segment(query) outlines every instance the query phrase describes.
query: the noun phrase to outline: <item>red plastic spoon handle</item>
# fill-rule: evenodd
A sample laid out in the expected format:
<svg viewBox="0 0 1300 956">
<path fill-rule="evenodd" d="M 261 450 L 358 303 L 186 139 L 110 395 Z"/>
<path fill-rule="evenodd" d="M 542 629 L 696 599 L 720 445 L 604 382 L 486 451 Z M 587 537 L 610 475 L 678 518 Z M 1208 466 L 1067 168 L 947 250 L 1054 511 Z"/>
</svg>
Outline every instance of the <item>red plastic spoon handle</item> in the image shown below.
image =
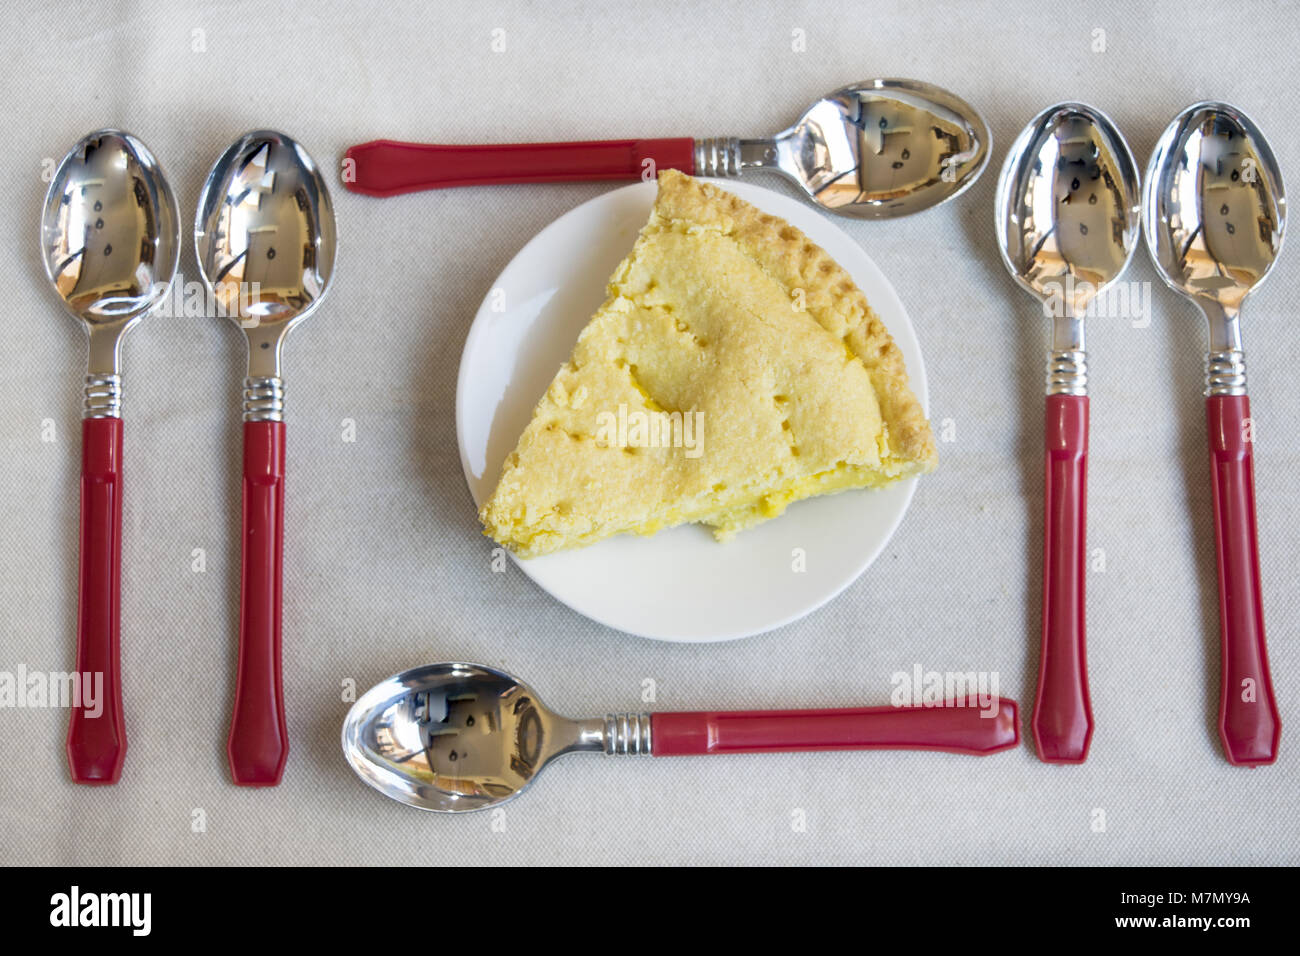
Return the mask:
<svg viewBox="0 0 1300 956">
<path fill-rule="evenodd" d="M 1045 524 L 1041 659 L 1032 730 L 1039 759 L 1055 763 L 1081 763 L 1086 759 L 1093 730 L 1087 674 L 1085 645 L 1086 491 L 1089 404 L 1087 396 L 1052 394 L 1046 399 L 1045 458 Z"/>
<path fill-rule="evenodd" d="M 1013 747 L 1019 741 L 1019 725 L 1016 702 L 1005 698 L 993 698 L 986 706 L 884 707 L 854 709 L 729 712 L 676 712 L 651 714 L 651 751 L 655 756 L 808 751 L 897 749 L 942 751 L 961 754 L 986 755 Z"/>
<path fill-rule="evenodd" d="M 1229 762 L 1236 765 L 1268 765 L 1276 760 L 1281 727 L 1268 665 L 1262 608 L 1254 493 L 1253 440 L 1248 396 L 1212 396 L 1207 399 L 1207 420 L 1212 473 L 1222 649 L 1222 677 L 1219 731 Z"/>
<path fill-rule="evenodd" d="M 668 138 L 606 141 L 485 145 L 454 145 L 422 144 L 377 140 L 353 146 L 346 152 L 343 180 L 346 188 L 366 195 L 385 196 L 430 189 L 474 185 L 653 178 L 660 169 L 674 168 L 692 175 L 695 169 L 693 138 Z"/>
<path fill-rule="evenodd" d="M 281 675 L 281 609 L 285 442 L 284 422 L 256 421 L 243 424 L 243 486 L 241 615 L 235 699 L 227 750 L 234 782 L 248 786 L 274 786 L 280 782 L 288 752 L 288 745 Z"/>
<path fill-rule="evenodd" d="M 123 425 L 121 418 L 94 418 L 82 420 L 82 448 L 78 636 L 76 666 L 81 699 L 74 701 L 66 747 L 73 781 L 88 784 L 113 784 L 119 780 L 127 745 L 123 716 L 120 677 L 120 554 L 121 550 Z"/>
</svg>

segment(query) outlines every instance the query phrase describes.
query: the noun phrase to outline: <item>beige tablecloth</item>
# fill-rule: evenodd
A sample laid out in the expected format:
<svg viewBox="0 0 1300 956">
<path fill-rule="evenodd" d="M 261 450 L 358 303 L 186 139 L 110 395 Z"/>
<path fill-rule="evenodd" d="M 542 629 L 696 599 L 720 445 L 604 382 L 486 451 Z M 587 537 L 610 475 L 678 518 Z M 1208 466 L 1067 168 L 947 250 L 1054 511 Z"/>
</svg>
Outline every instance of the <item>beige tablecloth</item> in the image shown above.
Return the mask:
<svg viewBox="0 0 1300 956">
<path fill-rule="evenodd" d="M 106 790 L 71 785 L 63 758 L 64 710 L 0 708 L 0 861 L 36 863 L 1073 863 L 1300 862 L 1300 751 L 1291 732 L 1275 767 L 1252 771 L 1228 767 L 1217 744 L 1218 620 L 1201 385 L 1202 320 L 1158 282 L 1143 249 L 1127 275 L 1151 290 L 1150 324 L 1101 319 L 1090 328 L 1092 407 L 1089 546 L 1104 551 L 1104 568 L 1089 573 L 1091 675 L 1097 726 L 1091 759 L 1081 768 L 1042 765 L 1028 746 L 988 759 L 889 753 L 644 760 L 570 759 L 499 816 L 433 817 L 385 800 L 351 775 L 337 743 L 348 691 L 430 659 L 471 658 L 524 674 L 557 710 L 578 714 L 642 708 L 643 681 L 654 679 L 658 709 L 824 706 L 887 702 L 896 670 L 997 670 L 1003 692 L 1032 703 L 1038 655 L 1043 320 L 999 264 L 990 229 L 997 167 L 1017 130 L 1045 104 L 1079 98 L 1111 114 L 1143 164 L 1163 126 L 1182 106 L 1209 96 L 1237 103 L 1268 132 L 1285 171 L 1300 181 L 1300 148 L 1290 130 L 1300 23 L 1296 3 L 1039 3 L 1012 13 L 1003 3 L 866 4 L 296 4 L 261 1 L 217 4 L 84 2 L 9 14 L 0 42 L 5 138 L 0 186 L 0 253 L 5 285 L 0 672 L 70 670 L 76 610 L 78 443 L 84 337 L 46 288 L 35 239 L 47 165 L 90 128 L 118 124 L 145 139 L 169 172 L 188 223 L 206 168 L 230 140 L 251 127 L 283 127 L 330 167 L 348 144 L 379 137 L 459 142 L 769 133 L 821 92 L 872 75 L 921 77 L 957 91 L 985 113 L 996 143 L 989 171 L 959 202 L 895 223 L 843 223 L 895 283 L 917 326 L 930 376 L 932 418 L 949 423 L 940 471 L 924 480 L 888 551 L 843 595 L 801 622 L 738 644 L 681 647 L 632 638 L 577 617 L 514 570 L 493 575 L 456 456 L 453 408 L 458 354 L 472 317 L 497 274 L 536 230 L 608 186 L 586 184 L 453 190 L 379 202 L 335 189 L 341 239 L 337 283 L 326 306 L 293 336 L 285 357 L 290 427 L 284 615 L 286 685 L 292 750 L 282 787 L 247 791 L 229 784 L 224 758 L 237 614 L 241 341 L 224 320 L 148 319 L 125 344 L 126 491 L 121 630 L 130 749 L 121 784 Z M 1287 249 L 1274 277 L 1249 305 L 1245 327 L 1257 430 L 1260 547 L 1277 695 L 1285 720 L 1297 713 L 1300 457 L 1294 437 L 1297 249 Z M 186 282 L 198 279 L 188 247 L 180 264 Z"/>
</svg>

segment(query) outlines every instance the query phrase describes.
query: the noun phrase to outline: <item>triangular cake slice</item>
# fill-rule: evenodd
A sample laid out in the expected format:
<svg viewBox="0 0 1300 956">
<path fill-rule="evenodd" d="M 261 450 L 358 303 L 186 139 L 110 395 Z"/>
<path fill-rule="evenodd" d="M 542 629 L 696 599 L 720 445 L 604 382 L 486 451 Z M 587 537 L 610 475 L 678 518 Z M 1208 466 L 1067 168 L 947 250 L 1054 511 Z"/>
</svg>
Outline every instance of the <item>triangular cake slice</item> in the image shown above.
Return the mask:
<svg viewBox="0 0 1300 956">
<path fill-rule="evenodd" d="M 480 514 L 486 534 L 524 558 L 584 545 L 627 532 L 646 534 L 689 521 L 710 525 L 719 539 L 781 513 L 791 501 L 847 489 L 877 488 L 933 468 L 936 456 L 932 432 L 910 387 L 901 353 L 848 274 L 797 229 L 718 188 L 670 169 L 659 175 L 659 193 L 649 221 L 610 281 L 607 299 L 582 332 L 570 358 L 554 378 Z"/>
</svg>

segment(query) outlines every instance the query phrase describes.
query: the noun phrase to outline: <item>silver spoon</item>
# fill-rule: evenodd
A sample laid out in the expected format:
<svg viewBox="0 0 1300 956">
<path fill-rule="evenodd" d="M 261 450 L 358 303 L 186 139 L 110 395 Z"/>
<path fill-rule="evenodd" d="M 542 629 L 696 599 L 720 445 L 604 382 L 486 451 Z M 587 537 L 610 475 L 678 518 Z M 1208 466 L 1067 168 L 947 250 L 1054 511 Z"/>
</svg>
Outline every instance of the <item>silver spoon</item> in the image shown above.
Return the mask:
<svg viewBox="0 0 1300 956">
<path fill-rule="evenodd" d="M 991 141 L 985 121 L 966 101 L 933 84 L 907 79 L 873 79 L 837 90 L 815 102 L 793 126 L 769 139 L 669 139 L 461 146 L 374 141 L 349 148 L 345 161 L 343 183 L 353 191 L 382 196 L 441 187 L 503 183 L 652 178 L 658 168 L 675 168 L 702 176 L 739 176 L 745 170 L 771 169 L 794 181 L 813 202 L 837 214 L 866 219 L 889 219 L 922 211 L 959 195 L 977 179 L 988 158 Z"/>
<path fill-rule="evenodd" d="M 1276 758 L 1281 727 L 1267 660 L 1260 585 L 1253 478 L 1253 436 L 1239 317 L 1244 299 L 1270 272 L 1281 249 L 1285 223 L 1285 196 L 1278 164 L 1264 136 L 1247 116 L 1225 103 L 1201 102 L 1186 109 L 1174 119 L 1162 135 L 1149 162 L 1143 210 L 1148 249 L 1166 283 L 1201 307 L 1209 323 L 1206 390 L 1221 611 L 1222 667 L 1219 732 L 1230 763 L 1243 765 L 1271 764 Z"/>
<path fill-rule="evenodd" d="M 657 756 L 726 753 L 830 750 L 919 749 L 985 756 L 1015 746 L 1019 739 L 1016 702 L 992 697 L 973 706 L 887 707 L 827 710 L 623 714 L 576 721 L 551 713 L 527 685 L 498 669 L 471 663 L 450 662 L 427 665 L 400 673 L 375 686 L 354 703 L 343 724 L 342 745 L 346 759 L 362 780 L 392 799 L 425 810 L 461 813 L 500 804 L 525 789 L 550 760 L 574 752 Z"/>
<path fill-rule="evenodd" d="M 1081 103 L 1063 103 L 1044 110 L 1023 130 L 1009 151 L 998 182 L 995 227 L 1002 259 L 1017 283 L 1041 300 L 1054 325 L 1047 364 L 1044 581 L 1042 641 L 1038 689 L 1032 725 L 1038 755 L 1043 761 L 1074 763 L 1085 761 L 1093 729 L 1086 669 L 1085 638 L 1085 551 L 1088 409 L 1084 319 L 1090 303 L 1123 273 L 1137 245 L 1139 230 L 1139 179 L 1131 154 L 1120 133 L 1104 114 Z"/>
<path fill-rule="evenodd" d="M 281 676 L 281 602 L 285 427 L 283 417 L 282 347 L 288 333 L 317 308 L 332 279 L 336 246 L 335 220 L 329 194 L 319 169 L 300 145 L 280 132 L 259 129 L 240 138 L 216 161 L 203 187 L 195 223 L 195 244 L 200 271 L 219 313 L 237 322 L 246 335 L 249 368 L 243 390 L 243 503 L 241 613 L 238 669 L 228 754 L 235 783 L 253 786 L 278 785 L 288 753 Z"/>
<path fill-rule="evenodd" d="M 179 218 L 175 199 L 159 165 L 142 142 L 121 130 L 105 129 L 88 134 L 69 151 L 55 172 L 44 202 L 40 241 L 47 275 L 69 312 L 81 320 L 89 342 L 82 420 L 81 536 L 77 660 L 77 675 L 102 675 L 104 712 L 96 717 L 74 707 L 66 745 L 74 781 L 104 785 L 118 780 L 126 749 L 119 674 L 120 574 L 122 486 L 121 345 L 126 332 L 165 299 L 178 264 Z"/>
</svg>

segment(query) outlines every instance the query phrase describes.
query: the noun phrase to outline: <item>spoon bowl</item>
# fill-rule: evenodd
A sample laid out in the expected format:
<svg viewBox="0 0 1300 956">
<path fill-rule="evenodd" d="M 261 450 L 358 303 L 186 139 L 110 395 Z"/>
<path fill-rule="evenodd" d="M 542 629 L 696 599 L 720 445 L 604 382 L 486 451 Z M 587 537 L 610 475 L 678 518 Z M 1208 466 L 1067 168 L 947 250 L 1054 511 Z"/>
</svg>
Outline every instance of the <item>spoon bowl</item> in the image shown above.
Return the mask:
<svg viewBox="0 0 1300 956">
<path fill-rule="evenodd" d="M 145 315 L 164 300 L 176 271 L 179 252 L 179 215 L 175 197 L 154 156 L 138 138 L 117 129 L 102 129 L 84 136 L 66 155 L 54 173 L 43 207 L 41 226 L 42 259 L 48 277 L 68 312 L 80 320 L 90 336 L 90 375 L 118 376 L 122 336 Z"/>
<path fill-rule="evenodd" d="M 833 213 L 864 219 L 889 219 L 922 211 L 960 195 L 976 181 L 987 161 L 992 140 L 986 125 L 974 108 L 951 92 L 924 81 L 886 78 L 872 80 L 838 89 L 815 102 L 794 125 L 770 139 L 752 140 L 725 139 L 703 140 L 696 144 L 696 172 L 701 175 L 730 176 L 750 168 L 768 168 L 785 174 L 815 202 Z"/>
<path fill-rule="evenodd" d="M 1138 173 L 1130 151 L 1113 123 L 1102 112 L 1080 103 L 1064 103 L 1046 109 L 1030 122 L 1012 145 L 998 181 L 996 204 L 996 235 L 1003 262 L 1017 283 L 1054 309 L 1053 313 L 1082 318 L 1091 300 L 1122 274 L 1137 247 L 1140 228 L 1140 198 Z"/>
<path fill-rule="evenodd" d="M 370 785 L 401 802 L 424 809 L 449 812 L 480 809 L 505 801 L 525 789 L 549 760 L 578 749 L 602 751 L 602 726 L 585 733 L 580 723 L 553 714 L 544 707 L 533 690 L 507 673 L 482 665 L 456 662 L 433 664 L 403 672 L 377 685 L 355 702 L 343 726 L 343 749 L 350 766 Z"/>
<path fill-rule="evenodd" d="M 1286 215 L 1285 193 L 1277 160 L 1259 128 L 1244 113 L 1224 103 L 1200 102 L 1182 111 L 1161 134 L 1148 165 L 1143 208 L 1146 244 L 1159 273 L 1170 287 L 1198 304 L 1210 320 L 1212 350 L 1241 349 L 1237 318 L 1245 298 L 1266 279 L 1281 251 Z"/>
<path fill-rule="evenodd" d="M 238 323 L 248 336 L 250 378 L 279 378 L 282 344 L 288 333 L 319 306 L 333 275 L 337 238 L 332 203 L 320 169 L 300 145 L 281 132 L 259 129 L 245 135 L 231 145 L 212 167 L 201 192 L 195 223 L 195 245 L 200 272 L 219 312 Z"/>
</svg>

